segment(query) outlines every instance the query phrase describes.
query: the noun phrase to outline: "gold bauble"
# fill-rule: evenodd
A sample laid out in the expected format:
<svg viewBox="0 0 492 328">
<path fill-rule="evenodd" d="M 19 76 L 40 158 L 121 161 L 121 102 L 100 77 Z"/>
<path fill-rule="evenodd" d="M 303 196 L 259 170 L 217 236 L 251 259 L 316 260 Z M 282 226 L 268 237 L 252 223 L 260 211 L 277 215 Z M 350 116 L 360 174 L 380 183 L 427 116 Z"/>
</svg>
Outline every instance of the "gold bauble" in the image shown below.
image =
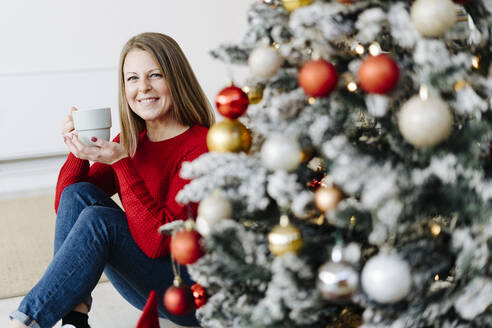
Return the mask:
<svg viewBox="0 0 492 328">
<path fill-rule="evenodd" d="M 254 104 L 252 105 L 259 103 L 263 99 L 263 95 L 264 87 L 260 85 L 257 85 L 253 86 L 246 86 L 241 89 L 248 95 L 249 103 L 250 104 Z"/>
<path fill-rule="evenodd" d="M 343 194 L 341 190 L 336 187 L 332 186 L 326 187 L 322 186 L 316 190 L 315 195 L 315 202 L 316 206 L 320 211 L 324 212 L 336 209 L 338 205 L 343 198 Z"/>
<path fill-rule="evenodd" d="M 287 11 L 291 12 L 301 7 L 306 6 L 312 3 L 312 0 L 282 0 L 282 3 L 284 7 Z"/>
<path fill-rule="evenodd" d="M 282 215 L 280 219 L 280 224 L 274 227 L 268 236 L 269 244 L 269 249 L 274 255 L 279 256 L 289 252 L 297 253 L 301 249 L 302 245 L 302 236 L 300 230 L 291 224 L 290 223 L 288 218 L 286 215 Z"/>
<path fill-rule="evenodd" d="M 226 152 L 239 152 L 243 151 L 246 152 L 250 149 L 252 139 L 249 130 L 240 122 L 236 120 L 224 119 L 224 120 L 213 125 L 209 130 L 207 137 L 207 144 L 209 151 Z"/>
</svg>

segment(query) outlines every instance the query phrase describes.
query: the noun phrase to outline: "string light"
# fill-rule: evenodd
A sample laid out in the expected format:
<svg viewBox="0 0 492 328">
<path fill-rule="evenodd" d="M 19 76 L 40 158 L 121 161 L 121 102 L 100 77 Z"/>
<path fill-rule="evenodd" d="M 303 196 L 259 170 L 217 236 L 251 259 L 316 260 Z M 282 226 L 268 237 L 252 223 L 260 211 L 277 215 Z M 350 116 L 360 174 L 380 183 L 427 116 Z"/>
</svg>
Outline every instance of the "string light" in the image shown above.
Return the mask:
<svg viewBox="0 0 492 328">
<path fill-rule="evenodd" d="M 432 224 L 430 228 L 431 232 L 434 236 L 438 236 L 441 232 L 441 230 L 442 230 L 440 225 L 433 223 L 435 224 Z"/>
<path fill-rule="evenodd" d="M 423 85 L 422 85 L 419 91 L 420 98 L 425 101 L 426 100 L 427 100 L 429 95 L 428 94 L 428 90 L 427 86 Z"/>
<path fill-rule="evenodd" d="M 350 82 L 347 84 L 347 88 L 350 92 L 354 92 L 357 91 L 358 87 L 356 83 L 354 82 Z"/>
<path fill-rule="evenodd" d="M 308 102 L 310 105 L 314 104 L 316 100 L 314 97 L 309 97 Z"/>
<path fill-rule="evenodd" d="M 478 56 L 474 56 L 472 60 L 472 66 L 476 69 L 478 70 L 480 66 L 480 57 Z"/>
<path fill-rule="evenodd" d="M 350 224 L 353 225 L 357 224 L 356 223 L 356 219 L 355 216 L 351 216 L 350 220 Z"/>
<path fill-rule="evenodd" d="M 379 44 L 375 42 L 369 46 L 369 52 L 372 56 L 376 56 L 380 54 L 382 50 Z"/>
<path fill-rule="evenodd" d="M 434 277 L 434 280 L 437 281 L 438 281 L 440 277 L 439 276 L 437 273 Z"/>
<path fill-rule="evenodd" d="M 359 44 L 355 47 L 355 52 L 360 55 L 363 55 L 365 53 L 365 49 L 363 45 Z"/>
</svg>

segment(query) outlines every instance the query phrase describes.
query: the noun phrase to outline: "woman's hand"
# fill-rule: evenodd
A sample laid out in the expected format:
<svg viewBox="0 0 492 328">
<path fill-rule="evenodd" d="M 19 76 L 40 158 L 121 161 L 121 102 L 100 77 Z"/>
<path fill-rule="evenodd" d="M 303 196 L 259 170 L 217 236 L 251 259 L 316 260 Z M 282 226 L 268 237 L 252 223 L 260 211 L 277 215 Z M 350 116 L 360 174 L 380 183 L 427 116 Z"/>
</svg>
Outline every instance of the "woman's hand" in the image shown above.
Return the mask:
<svg viewBox="0 0 492 328">
<path fill-rule="evenodd" d="M 75 131 L 67 135 L 64 136 L 65 143 L 74 156 L 78 158 L 110 165 L 128 156 L 128 155 L 124 147 L 118 143 L 114 142 L 109 142 L 105 140 L 93 137 L 91 140 L 96 146 L 87 146 L 81 143 Z"/>
<path fill-rule="evenodd" d="M 63 136 L 68 135 L 74 131 L 74 125 L 72 116 L 72 112 L 79 110 L 75 107 L 71 107 L 69 115 L 66 116 L 62 123 L 62 126 L 61 133 Z"/>
</svg>

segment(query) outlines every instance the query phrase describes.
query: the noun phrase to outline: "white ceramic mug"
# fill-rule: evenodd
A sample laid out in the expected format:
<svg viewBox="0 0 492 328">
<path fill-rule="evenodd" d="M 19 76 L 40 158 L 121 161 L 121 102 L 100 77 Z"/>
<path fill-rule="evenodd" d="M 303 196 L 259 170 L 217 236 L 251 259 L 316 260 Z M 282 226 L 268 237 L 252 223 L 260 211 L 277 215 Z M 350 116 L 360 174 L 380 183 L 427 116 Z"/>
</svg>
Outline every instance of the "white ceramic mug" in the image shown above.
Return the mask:
<svg viewBox="0 0 492 328">
<path fill-rule="evenodd" d="M 94 146 L 91 140 L 92 137 L 109 141 L 111 124 L 111 112 L 110 108 L 102 108 L 98 109 L 82 110 L 73 111 L 72 116 L 75 130 L 78 135 L 78 139 L 84 144 L 88 146 Z"/>
</svg>

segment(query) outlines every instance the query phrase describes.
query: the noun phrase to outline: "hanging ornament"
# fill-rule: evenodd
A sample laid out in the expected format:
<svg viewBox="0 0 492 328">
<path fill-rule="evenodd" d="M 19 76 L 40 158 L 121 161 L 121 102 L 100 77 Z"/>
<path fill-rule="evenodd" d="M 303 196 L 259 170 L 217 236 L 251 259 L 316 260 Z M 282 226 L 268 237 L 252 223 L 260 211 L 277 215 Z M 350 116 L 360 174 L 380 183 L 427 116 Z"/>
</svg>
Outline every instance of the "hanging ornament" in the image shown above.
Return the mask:
<svg viewBox="0 0 492 328">
<path fill-rule="evenodd" d="M 221 220 L 224 219 L 228 219 L 232 218 L 233 211 L 232 206 L 228 199 L 224 197 L 220 191 L 216 190 L 210 195 L 202 200 L 199 205 L 198 210 L 198 216 L 196 222 L 196 228 L 199 233 L 203 236 L 209 236 L 211 228 Z"/>
<path fill-rule="evenodd" d="M 359 282 L 359 274 L 352 265 L 344 261 L 343 262 L 342 248 L 338 246 L 335 246 L 332 253 L 332 259 L 321 266 L 318 271 L 318 278 L 317 285 L 324 299 L 334 301 L 341 301 L 349 299 L 358 288 Z"/>
<path fill-rule="evenodd" d="M 334 65 L 323 59 L 318 59 L 309 61 L 302 66 L 299 72 L 298 79 L 298 83 L 307 95 L 314 97 L 324 97 L 330 94 L 336 87 L 338 79 L 338 74 Z"/>
<path fill-rule="evenodd" d="M 236 120 L 224 119 L 224 120 L 213 125 L 209 130 L 207 136 L 207 144 L 209 151 L 226 152 L 242 152 L 240 151 L 248 152 L 251 146 L 251 135 L 247 128 L 240 122 Z"/>
<path fill-rule="evenodd" d="M 365 265 L 362 272 L 362 287 L 369 297 L 380 303 L 394 303 L 399 301 L 406 297 L 410 290 L 412 281 L 410 269 L 407 263 L 395 255 L 379 253 L 368 261 Z"/>
<path fill-rule="evenodd" d="M 355 2 L 357 0 L 337 0 L 337 2 L 345 4 L 351 4 Z"/>
<path fill-rule="evenodd" d="M 429 96 L 414 96 L 403 105 L 398 117 L 398 126 L 401 133 L 405 140 L 417 148 L 436 146 L 447 138 L 451 132 L 453 124 L 453 118 L 448 106 L 443 100 L 436 96 Z"/>
<path fill-rule="evenodd" d="M 341 190 L 334 186 L 322 186 L 316 190 L 314 198 L 316 207 L 322 212 L 330 211 L 331 210 L 335 210 L 340 202 L 343 198 L 343 194 Z"/>
<path fill-rule="evenodd" d="M 192 285 L 191 290 L 193 295 L 194 301 L 196 308 L 199 308 L 207 303 L 208 298 L 206 294 L 205 289 L 200 284 L 196 283 Z"/>
<path fill-rule="evenodd" d="M 249 67 L 252 74 L 257 77 L 266 79 L 274 76 L 283 64 L 284 60 L 283 58 L 276 49 L 270 46 L 264 45 L 259 45 L 256 49 L 252 51 L 249 57 L 248 62 Z"/>
<path fill-rule="evenodd" d="M 201 246 L 200 241 L 201 237 L 199 233 L 191 228 L 189 224 L 187 224 L 187 228 L 184 230 L 175 232 L 171 237 L 170 250 L 172 258 L 176 260 L 179 264 L 186 265 L 194 263 L 202 256 L 203 256 L 204 252 Z"/>
<path fill-rule="evenodd" d="M 260 84 L 256 84 L 258 85 L 250 86 L 244 86 L 242 90 L 248 95 L 249 103 L 254 105 L 255 104 L 260 103 L 263 98 L 264 86 Z"/>
<path fill-rule="evenodd" d="M 242 90 L 236 86 L 232 85 L 221 90 L 216 97 L 216 107 L 218 111 L 221 115 L 230 119 L 235 119 L 241 116 L 246 112 L 249 102 L 248 95 Z"/>
<path fill-rule="evenodd" d="M 288 172 L 297 168 L 301 161 L 302 157 L 302 152 L 297 140 L 291 138 L 280 134 L 276 134 L 269 137 L 262 146 L 261 151 L 261 157 L 263 165 L 269 169 L 274 170 L 284 170 Z"/>
<path fill-rule="evenodd" d="M 291 12 L 301 7 L 306 6 L 312 3 L 312 0 L 282 0 L 282 4 L 287 11 L 290 12 Z"/>
<path fill-rule="evenodd" d="M 368 93 L 385 94 L 394 88 L 398 82 L 399 76 L 399 68 L 395 61 L 389 56 L 385 54 L 380 54 L 375 56 L 368 56 L 363 62 L 358 72 L 359 81 L 362 89 Z"/>
<path fill-rule="evenodd" d="M 339 314 L 334 317 L 334 322 L 330 324 L 325 326 L 324 328 L 358 328 L 362 326 L 364 320 L 363 319 L 362 312 L 359 308 L 351 306 L 352 307 L 345 307 Z"/>
<path fill-rule="evenodd" d="M 411 7 L 411 18 L 414 25 L 421 34 L 426 37 L 437 37 L 441 36 L 455 24 L 456 20 L 456 5 L 450 0 L 416 0 Z"/>
<path fill-rule="evenodd" d="M 314 192 L 315 191 L 323 186 L 323 180 L 326 176 L 326 174 L 323 168 L 322 167 L 314 170 L 311 170 L 307 171 L 306 175 L 307 181 L 306 180 L 306 185 L 310 190 Z M 301 178 L 301 176 L 298 177 Z"/>
<path fill-rule="evenodd" d="M 164 295 L 164 305 L 169 312 L 175 315 L 185 315 L 191 311 L 194 307 L 194 300 L 193 295 L 191 289 L 187 286 L 181 283 L 181 279 L 178 275 L 174 280 L 174 285 L 168 288 Z"/>
<path fill-rule="evenodd" d="M 284 254 L 288 252 L 292 252 L 297 253 L 301 249 L 302 245 L 302 238 L 300 230 L 291 224 L 290 223 L 287 215 L 282 215 L 280 218 L 280 224 L 274 227 L 268 236 L 269 244 L 269 249 L 274 255 L 279 256 Z"/>
</svg>

